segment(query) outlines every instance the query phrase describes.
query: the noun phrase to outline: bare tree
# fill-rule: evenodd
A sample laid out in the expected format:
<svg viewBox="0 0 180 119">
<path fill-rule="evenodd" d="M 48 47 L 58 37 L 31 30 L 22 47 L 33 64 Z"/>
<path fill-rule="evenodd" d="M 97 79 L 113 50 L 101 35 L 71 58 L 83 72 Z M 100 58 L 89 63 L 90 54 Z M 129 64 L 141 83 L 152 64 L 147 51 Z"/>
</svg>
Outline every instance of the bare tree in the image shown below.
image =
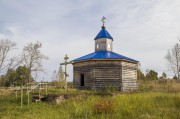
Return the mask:
<svg viewBox="0 0 180 119">
<path fill-rule="evenodd" d="M 166 57 L 165 57 L 168 62 L 170 70 L 173 71 L 174 75 L 178 77 L 176 78 L 179 79 L 180 77 L 180 45 L 177 43 L 176 43 L 173 48 L 168 50 Z"/>
<path fill-rule="evenodd" d="M 0 72 L 2 72 L 4 70 L 13 69 L 18 66 L 21 62 L 21 58 L 18 56 L 9 56 L 10 52 L 15 49 L 16 45 L 16 43 L 11 41 L 7 39 L 5 40 L 1 39 L 0 42 Z"/>
<path fill-rule="evenodd" d="M 24 65 L 28 68 L 29 72 L 28 70 L 29 78 L 29 83 L 31 80 L 31 74 L 33 73 L 37 74 L 37 72 L 41 72 L 45 71 L 43 69 L 42 62 L 43 60 L 47 60 L 48 58 L 48 57 L 42 54 L 40 50 L 42 48 L 42 44 L 39 42 L 35 43 L 28 43 L 27 46 L 24 47 L 23 52 L 23 59 Z"/>
</svg>

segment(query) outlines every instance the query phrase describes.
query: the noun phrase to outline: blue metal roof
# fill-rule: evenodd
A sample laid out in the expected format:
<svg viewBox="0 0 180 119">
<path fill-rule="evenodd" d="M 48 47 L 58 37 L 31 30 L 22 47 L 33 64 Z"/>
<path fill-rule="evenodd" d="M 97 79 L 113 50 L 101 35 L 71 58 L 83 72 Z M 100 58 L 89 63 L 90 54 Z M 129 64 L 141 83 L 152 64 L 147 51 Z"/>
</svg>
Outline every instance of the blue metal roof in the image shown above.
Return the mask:
<svg viewBox="0 0 180 119">
<path fill-rule="evenodd" d="M 103 25 L 101 30 L 95 38 L 94 40 L 101 38 L 105 38 L 114 39 L 112 37 L 105 28 Z"/>
<path fill-rule="evenodd" d="M 72 61 L 79 61 L 91 59 L 124 59 L 136 62 L 138 62 L 138 61 L 127 57 L 116 53 L 115 52 L 105 51 L 96 51 L 96 52 L 83 56 Z"/>
</svg>

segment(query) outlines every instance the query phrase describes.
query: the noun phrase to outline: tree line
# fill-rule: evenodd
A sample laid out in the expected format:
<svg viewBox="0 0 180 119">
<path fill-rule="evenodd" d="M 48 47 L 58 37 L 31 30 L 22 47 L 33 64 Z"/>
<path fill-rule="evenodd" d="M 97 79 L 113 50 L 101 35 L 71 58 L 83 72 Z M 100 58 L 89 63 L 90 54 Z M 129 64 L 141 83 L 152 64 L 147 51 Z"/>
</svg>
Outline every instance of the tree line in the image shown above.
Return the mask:
<svg viewBox="0 0 180 119">
<path fill-rule="evenodd" d="M 158 73 L 156 71 L 152 70 L 146 70 L 146 71 L 145 75 L 139 68 L 137 71 L 137 78 L 140 80 L 154 80 L 163 79 L 167 79 L 167 76 L 165 72 L 164 71 L 160 77 L 158 77 Z"/>
<path fill-rule="evenodd" d="M 46 55 L 42 54 L 41 50 L 42 46 L 42 43 L 38 42 L 34 43 L 31 42 L 24 46 L 22 53 L 18 54 L 12 55 L 12 51 L 17 50 L 17 44 L 14 42 L 8 39 L 0 39 L 0 75 L 1 73 L 0 80 L 0 86 L 1 86 L 22 85 L 26 83 L 34 81 L 33 76 L 33 74 L 36 74 L 43 71 L 43 67 L 42 62 L 43 60 L 47 60 L 48 58 Z"/>
</svg>

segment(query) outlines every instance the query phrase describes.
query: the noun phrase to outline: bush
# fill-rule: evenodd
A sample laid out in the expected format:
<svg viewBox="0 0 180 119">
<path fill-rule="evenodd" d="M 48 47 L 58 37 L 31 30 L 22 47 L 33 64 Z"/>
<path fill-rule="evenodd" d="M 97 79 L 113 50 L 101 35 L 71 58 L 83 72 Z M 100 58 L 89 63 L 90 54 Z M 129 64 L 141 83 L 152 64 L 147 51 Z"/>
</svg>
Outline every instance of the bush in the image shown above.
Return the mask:
<svg viewBox="0 0 180 119">
<path fill-rule="evenodd" d="M 143 92 L 147 92 L 151 91 L 154 87 L 153 85 L 148 82 L 144 81 L 145 82 L 141 82 L 139 86 L 139 91 Z"/>
<path fill-rule="evenodd" d="M 106 93 L 113 93 L 117 91 L 117 88 L 114 86 L 110 84 L 110 85 L 107 86 L 105 90 Z"/>
<path fill-rule="evenodd" d="M 115 100 L 114 100 L 111 98 L 101 98 L 99 99 L 98 99 L 96 103 L 93 105 L 93 109 L 95 113 L 102 114 L 103 113 L 107 114 L 111 114 L 111 113 L 115 112 Z"/>
</svg>

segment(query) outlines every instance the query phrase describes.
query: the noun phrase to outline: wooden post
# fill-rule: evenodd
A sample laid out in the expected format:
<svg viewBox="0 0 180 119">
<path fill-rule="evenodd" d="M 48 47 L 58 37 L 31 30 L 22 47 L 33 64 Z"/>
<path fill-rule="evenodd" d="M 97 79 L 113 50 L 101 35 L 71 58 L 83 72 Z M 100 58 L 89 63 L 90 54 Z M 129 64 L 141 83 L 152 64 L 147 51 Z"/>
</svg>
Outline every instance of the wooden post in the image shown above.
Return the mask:
<svg viewBox="0 0 180 119">
<path fill-rule="evenodd" d="M 41 85 L 40 83 L 39 92 L 39 102 L 41 99 Z"/>
<path fill-rule="evenodd" d="M 29 91 L 28 94 L 28 106 L 30 101 L 29 100 Z"/>
<path fill-rule="evenodd" d="M 29 83 L 25 84 L 28 86 L 26 86 L 27 90 L 27 94 L 28 92 Z"/>
<path fill-rule="evenodd" d="M 27 83 L 27 89 L 28 101 L 28 106 L 29 104 L 29 83 Z"/>
<path fill-rule="evenodd" d="M 23 85 L 21 85 L 21 109 L 23 106 Z"/>
<path fill-rule="evenodd" d="M 47 95 L 47 83 L 45 84 L 46 86 L 46 97 Z"/>
</svg>

